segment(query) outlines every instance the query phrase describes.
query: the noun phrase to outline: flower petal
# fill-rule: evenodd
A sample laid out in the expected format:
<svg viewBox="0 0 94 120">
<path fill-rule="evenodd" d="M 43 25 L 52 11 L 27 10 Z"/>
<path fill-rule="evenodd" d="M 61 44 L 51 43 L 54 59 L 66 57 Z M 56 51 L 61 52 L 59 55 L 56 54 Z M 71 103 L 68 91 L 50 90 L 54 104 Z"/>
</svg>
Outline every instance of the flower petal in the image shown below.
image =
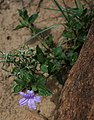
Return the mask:
<svg viewBox="0 0 94 120">
<path fill-rule="evenodd" d="M 27 90 L 27 93 L 31 96 L 29 97 L 34 97 L 34 91 L 33 90 L 29 91 L 31 90 Z"/>
<path fill-rule="evenodd" d="M 20 92 L 20 95 L 27 99 L 29 99 L 31 97 L 30 94 L 25 94 L 24 92 Z"/>
<path fill-rule="evenodd" d="M 26 97 L 26 94 L 24 92 L 20 92 L 20 94 L 21 96 Z"/>
<path fill-rule="evenodd" d="M 34 110 L 36 109 L 35 102 L 34 104 L 34 99 L 29 99 L 28 101 L 28 105 L 29 109 Z"/>
<path fill-rule="evenodd" d="M 19 103 L 21 107 L 27 104 L 28 100 L 29 99 L 23 98 L 19 100 Z"/>
<path fill-rule="evenodd" d="M 34 100 L 36 103 L 40 103 L 41 101 L 41 97 L 40 96 L 36 96 L 35 95 Z"/>
</svg>

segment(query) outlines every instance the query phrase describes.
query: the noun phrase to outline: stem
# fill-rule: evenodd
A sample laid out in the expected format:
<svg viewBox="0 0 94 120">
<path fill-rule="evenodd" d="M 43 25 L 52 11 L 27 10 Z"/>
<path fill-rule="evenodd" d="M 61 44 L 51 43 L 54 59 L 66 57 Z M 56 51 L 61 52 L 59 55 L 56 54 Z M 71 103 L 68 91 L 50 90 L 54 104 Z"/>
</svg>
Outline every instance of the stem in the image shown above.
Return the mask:
<svg viewBox="0 0 94 120">
<path fill-rule="evenodd" d="M 37 9 L 36 11 L 40 12 L 40 8 L 43 1 L 44 0 L 40 0 L 38 4 Z"/>
<path fill-rule="evenodd" d="M 64 0 L 62 0 L 65 7 L 68 18 L 71 19 L 69 17 L 69 13 L 67 7 L 67 6 Z"/>
<path fill-rule="evenodd" d="M 68 19 L 61 7 L 56 0 L 54 0 L 55 3 L 58 8 L 63 15 L 66 20 L 68 21 Z"/>
<path fill-rule="evenodd" d="M 46 50 L 50 51 L 50 53 L 52 53 L 51 49 L 47 48 L 49 47 L 47 46 L 42 42 L 43 38 L 44 37 L 40 36 L 36 38 L 41 42 L 41 43 Z"/>
<path fill-rule="evenodd" d="M 76 6 L 78 9 L 78 5 L 76 0 L 74 0 Z"/>
</svg>

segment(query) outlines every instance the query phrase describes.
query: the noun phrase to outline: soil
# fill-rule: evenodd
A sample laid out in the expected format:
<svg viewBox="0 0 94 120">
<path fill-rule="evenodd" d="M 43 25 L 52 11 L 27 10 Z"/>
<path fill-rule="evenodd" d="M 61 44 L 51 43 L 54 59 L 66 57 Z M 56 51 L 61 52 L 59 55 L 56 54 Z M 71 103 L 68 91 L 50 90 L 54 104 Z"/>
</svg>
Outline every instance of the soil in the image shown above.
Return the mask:
<svg viewBox="0 0 94 120">
<path fill-rule="evenodd" d="M 58 101 L 58 99 L 62 86 L 57 83 L 58 82 L 53 82 L 53 80 L 51 80 L 53 83 L 51 85 L 49 84 L 53 92 L 53 95 L 49 97 L 46 97 L 42 98 L 42 102 L 37 106 L 37 110 L 35 111 L 30 111 L 27 106 L 24 106 L 22 109 L 19 105 L 19 99 L 21 98 L 20 95 L 16 95 L 12 94 L 12 90 L 10 89 L 9 89 L 11 84 L 13 80 L 13 78 L 8 77 L 9 74 L 1 69 L 0 70 L 0 120 L 52 120 L 54 119 L 53 114 L 54 116 L 54 111 L 56 108 Z M 18 48 L 27 40 L 30 39 L 31 36 L 29 31 L 25 28 L 17 31 L 13 31 L 14 27 L 18 25 L 19 21 L 18 11 L 17 10 L 23 7 L 22 4 L 21 0 L 0 0 L 0 51 L 6 52 L 6 53 L 13 49 Z M 56 24 L 63 22 L 63 21 L 62 17 L 57 17 L 61 15 L 60 14 L 54 11 L 50 11 L 44 8 L 50 7 L 55 8 L 55 6 L 51 1 L 47 0 L 44 1 L 46 2 L 43 2 L 41 9 L 40 7 L 40 12 L 39 17 L 35 23 L 36 27 L 40 28 L 44 28 L 51 25 Z M 34 1 L 32 5 L 30 2 L 30 0 L 24 0 L 24 6 L 26 7 L 29 12 L 29 14 L 33 14 L 36 10 L 39 0 Z M 63 26 L 59 26 L 49 31 L 53 36 L 55 40 L 56 43 L 59 42 L 62 32 L 63 28 Z M 31 46 L 35 47 L 35 46 L 40 43 L 37 41 L 33 41 L 32 43 L 31 41 Z M 67 4 L 71 5 L 73 4 L 71 1 L 67 0 Z M 59 0 L 61 5 L 62 1 L 62 0 Z M 0 65 L 1 67 L 1 63 Z"/>
</svg>

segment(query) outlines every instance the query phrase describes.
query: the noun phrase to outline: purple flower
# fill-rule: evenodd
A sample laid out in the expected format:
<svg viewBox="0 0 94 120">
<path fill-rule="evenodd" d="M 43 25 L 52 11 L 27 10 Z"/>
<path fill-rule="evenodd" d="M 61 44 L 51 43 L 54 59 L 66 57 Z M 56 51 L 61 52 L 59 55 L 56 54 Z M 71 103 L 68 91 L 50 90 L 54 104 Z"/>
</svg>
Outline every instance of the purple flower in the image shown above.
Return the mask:
<svg viewBox="0 0 94 120">
<path fill-rule="evenodd" d="M 36 109 L 36 105 L 34 104 L 42 102 L 41 101 L 41 97 L 39 96 L 35 96 L 34 91 L 30 90 L 32 91 L 28 90 L 27 89 L 27 94 L 23 93 L 25 92 L 20 92 L 20 95 L 24 97 L 25 98 L 20 99 L 19 103 L 21 107 L 27 104 L 28 104 L 28 106 L 31 110 L 35 110 Z"/>
</svg>

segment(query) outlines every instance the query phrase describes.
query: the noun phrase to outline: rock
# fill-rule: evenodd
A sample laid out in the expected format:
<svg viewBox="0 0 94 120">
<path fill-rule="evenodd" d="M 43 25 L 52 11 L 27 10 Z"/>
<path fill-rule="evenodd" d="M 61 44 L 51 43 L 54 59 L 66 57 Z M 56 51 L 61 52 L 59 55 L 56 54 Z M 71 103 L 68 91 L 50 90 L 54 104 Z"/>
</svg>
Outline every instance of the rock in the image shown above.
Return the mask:
<svg viewBox="0 0 94 120">
<path fill-rule="evenodd" d="M 28 111 L 22 114 L 25 114 L 21 116 L 24 116 L 23 119 L 21 117 L 21 120 L 45 120 L 46 119 L 41 116 L 42 115 L 37 115 L 39 114 L 32 111 L 30 111 L 32 112 Z"/>
<path fill-rule="evenodd" d="M 93 22 L 90 29 L 88 34 L 87 39 L 84 44 L 82 48 L 78 59 L 76 63 L 71 70 L 68 78 L 63 89 L 62 90 L 61 95 L 59 101 L 60 99 L 60 105 L 57 114 L 57 118 L 54 120 L 94 120 L 94 20 Z"/>
<path fill-rule="evenodd" d="M 43 99 L 42 103 L 40 103 L 40 114 L 46 117 L 46 118 L 50 118 L 48 117 L 52 116 L 53 113 L 55 109 L 56 105 L 51 101 L 49 97 L 47 97 Z"/>
</svg>

